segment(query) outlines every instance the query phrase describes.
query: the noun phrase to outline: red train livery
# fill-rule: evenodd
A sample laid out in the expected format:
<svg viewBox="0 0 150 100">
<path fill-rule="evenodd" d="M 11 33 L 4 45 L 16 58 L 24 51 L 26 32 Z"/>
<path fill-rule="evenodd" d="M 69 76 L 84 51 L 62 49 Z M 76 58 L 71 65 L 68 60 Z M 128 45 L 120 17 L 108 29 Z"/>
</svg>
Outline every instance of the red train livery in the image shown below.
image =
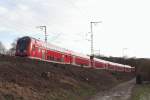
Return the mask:
<svg viewBox="0 0 150 100">
<path fill-rule="evenodd" d="M 91 60 L 90 57 L 82 54 L 77 53 L 67 49 L 63 48 L 61 48 L 57 46 L 47 43 L 44 42 L 34 38 L 26 36 L 27 37 L 23 37 L 19 39 L 18 39 L 16 47 L 16 56 L 26 57 L 48 61 L 58 63 L 67 64 L 71 64 L 79 66 L 88 67 L 90 68 L 91 67 L 98 69 L 103 69 L 115 71 L 124 72 L 130 72 L 134 71 L 134 68 L 130 66 L 126 65 L 124 65 L 107 61 L 99 59 L 93 58 L 95 59 Z"/>
</svg>

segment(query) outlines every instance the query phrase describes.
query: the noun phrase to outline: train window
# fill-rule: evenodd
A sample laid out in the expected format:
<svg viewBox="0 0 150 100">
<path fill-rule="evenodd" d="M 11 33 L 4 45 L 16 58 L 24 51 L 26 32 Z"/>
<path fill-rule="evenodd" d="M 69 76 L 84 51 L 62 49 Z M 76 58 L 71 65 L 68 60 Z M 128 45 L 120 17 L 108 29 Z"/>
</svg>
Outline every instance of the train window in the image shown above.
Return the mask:
<svg viewBox="0 0 150 100">
<path fill-rule="evenodd" d="M 58 58 L 54 57 L 54 61 L 57 61 L 57 59 Z"/>
<path fill-rule="evenodd" d="M 54 60 L 54 57 L 50 56 L 47 56 L 47 59 L 50 60 Z"/>
<path fill-rule="evenodd" d="M 50 60 L 54 60 L 54 57 L 52 56 L 50 56 Z"/>
<path fill-rule="evenodd" d="M 61 62 L 61 59 L 59 58 L 57 58 L 57 61 Z"/>
</svg>

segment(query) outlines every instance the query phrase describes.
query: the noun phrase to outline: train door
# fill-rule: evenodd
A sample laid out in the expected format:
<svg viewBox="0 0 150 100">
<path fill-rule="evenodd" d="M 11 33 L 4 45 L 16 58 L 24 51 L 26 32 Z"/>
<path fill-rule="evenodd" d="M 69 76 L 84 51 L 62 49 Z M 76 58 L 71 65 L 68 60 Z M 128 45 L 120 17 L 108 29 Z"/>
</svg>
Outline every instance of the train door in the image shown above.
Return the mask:
<svg viewBox="0 0 150 100">
<path fill-rule="evenodd" d="M 62 54 L 61 62 L 65 63 L 63 62 L 65 62 L 64 57 L 65 59 L 65 55 Z"/>
<path fill-rule="evenodd" d="M 72 59 L 72 64 L 75 65 L 75 56 L 73 54 Z"/>
<path fill-rule="evenodd" d="M 38 57 L 38 47 L 35 47 L 35 57 L 39 58 Z"/>
<path fill-rule="evenodd" d="M 42 59 L 42 49 L 38 47 L 36 49 L 36 57 Z"/>
<path fill-rule="evenodd" d="M 64 55 L 64 62 L 67 63 L 68 63 L 68 55 Z"/>
<path fill-rule="evenodd" d="M 46 60 L 45 59 L 45 50 L 42 50 L 42 59 Z"/>
<path fill-rule="evenodd" d="M 64 62 L 70 64 L 72 63 L 72 59 L 71 55 L 64 55 Z"/>
<path fill-rule="evenodd" d="M 32 57 L 35 57 L 35 45 L 32 45 L 31 54 Z"/>
<path fill-rule="evenodd" d="M 69 55 L 68 59 L 70 64 L 71 64 L 73 59 L 71 55 Z"/>
</svg>

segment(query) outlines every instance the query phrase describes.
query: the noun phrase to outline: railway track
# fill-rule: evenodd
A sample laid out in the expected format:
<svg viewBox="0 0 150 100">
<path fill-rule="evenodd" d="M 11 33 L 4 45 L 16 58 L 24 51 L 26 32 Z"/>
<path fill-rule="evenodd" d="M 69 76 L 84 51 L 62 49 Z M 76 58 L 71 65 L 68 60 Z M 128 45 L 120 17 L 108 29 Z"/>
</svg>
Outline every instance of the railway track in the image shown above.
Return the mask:
<svg viewBox="0 0 150 100">
<path fill-rule="evenodd" d="M 123 83 L 122 83 L 115 87 L 107 91 L 101 92 L 96 95 L 90 99 L 88 100 L 129 100 L 131 93 L 131 91 L 135 84 L 135 79 L 133 79 L 127 82 Z"/>
</svg>

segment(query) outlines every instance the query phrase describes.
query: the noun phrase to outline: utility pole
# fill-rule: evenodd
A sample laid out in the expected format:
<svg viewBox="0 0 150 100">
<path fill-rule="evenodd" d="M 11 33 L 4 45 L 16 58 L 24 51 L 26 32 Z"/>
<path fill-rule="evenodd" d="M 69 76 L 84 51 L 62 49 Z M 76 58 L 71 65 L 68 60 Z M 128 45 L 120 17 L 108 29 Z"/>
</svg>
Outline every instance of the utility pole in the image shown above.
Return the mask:
<svg viewBox="0 0 150 100">
<path fill-rule="evenodd" d="M 38 26 L 38 28 L 39 28 L 43 30 L 44 30 L 45 37 L 45 41 L 47 44 L 47 27 L 45 26 Z"/>
<path fill-rule="evenodd" d="M 90 22 L 91 34 L 91 51 L 90 62 L 90 66 L 93 67 L 94 67 L 94 54 L 93 41 L 93 26 L 91 25 L 95 24 L 100 23 L 102 22 Z"/>
<path fill-rule="evenodd" d="M 91 34 L 91 56 L 95 57 L 94 56 L 94 52 L 93 43 L 93 26 L 92 25 L 94 24 L 101 23 L 103 22 L 99 21 L 97 22 L 90 22 Z"/>
<path fill-rule="evenodd" d="M 42 59 L 45 59 L 43 60 L 47 59 L 47 55 L 46 57 L 47 52 L 47 27 L 45 26 L 39 26 L 36 28 L 41 28 L 39 29 L 44 30 L 45 38 L 45 48 L 46 50 L 42 50 Z"/>
</svg>

